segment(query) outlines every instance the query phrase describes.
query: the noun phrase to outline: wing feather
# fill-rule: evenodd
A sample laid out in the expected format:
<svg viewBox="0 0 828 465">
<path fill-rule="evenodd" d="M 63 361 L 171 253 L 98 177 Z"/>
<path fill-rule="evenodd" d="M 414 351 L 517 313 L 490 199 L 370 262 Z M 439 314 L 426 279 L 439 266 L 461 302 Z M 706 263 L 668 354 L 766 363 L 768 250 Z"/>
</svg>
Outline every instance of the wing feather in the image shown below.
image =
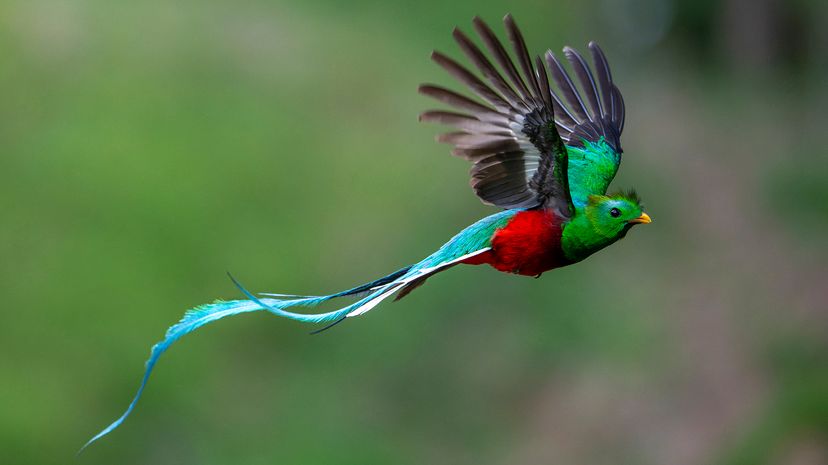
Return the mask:
<svg viewBox="0 0 828 465">
<path fill-rule="evenodd" d="M 424 84 L 419 87 L 419 92 L 432 97 L 451 106 L 461 109 L 469 111 L 479 119 L 488 122 L 504 124 L 508 124 L 508 118 L 497 111 L 450 90 L 434 85 Z"/>
<path fill-rule="evenodd" d="M 425 112 L 420 115 L 420 121 L 427 122 L 434 122 L 454 126 L 455 128 L 471 132 L 494 134 L 507 135 L 512 134 L 507 126 L 503 126 L 488 122 L 481 121 L 474 117 L 458 113 L 445 111 L 434 110 Z"/>
<path fill-rule="evenodd" d="M 457 111 L 431 110 L 420 115 L 420 121 L 438 122 L 455 127 L 457 131 L 439 135 L 436 140 L 453 145 L 452 154 L 473 161 L 470 184 L 483 202 L 506 208 L 554 208 L 564 217 L 571 215 L 573 207 L 569 186 L 572 178 L 576 180 L 592 178 L 591 171 L 604 170 L 620 162 L 620 136 L 624 121 L 624 102 L 615 85 L 604 53 L 593 41 L 589 45 L 593 66 L 589 65 L 582 55 L 570 47 L 564 47 L 564 54 L 576 79 L 572 78 L 563 64 L 551 51 L 532 59 L 523 35 L 511 15 L 505 15 L 503 22 L 512 53 L 507 50 L 488 25 L 478 17 L 473 18 L 473 27 L 485 47 L 487 54 L 457 27 L 451 34 L 464 55 L 479 74 L 438 51 L 431 54 L 434 61 L 482 101 L 477 101 L 440 86 L 426 84 L 420 87 L 420 92 L 452 107 Z M 569 174 L 568 148 L 583 148 L 586 142 L 597 143 L 604 140 L 613 150 L 606 153 L 599 150 L 587 162 L 582 156 L 574 172 Z M 601 161 L 599 157 L 611 157 L 610 164 Z M 601 179 L 614 177 L 614 170 L 609 177 L 601 172 Z"/>
<path fill-rule="evenodd" d="M 499 95 L 474 75 L 452 59 L 435 50 L 430 58 L 461 82 L 481 98 L 486 101 L 500 111 L 507 111 L 511 106 Z"/>
<path fill-rule="evenodd" d="M 570 47 L 564 47 L 564 53 L 578 77 L 580 83 L 589 102 L 591 111 L 590 120 L 597 120 L 602 116 L 603 112 L 600 102 L 600 98 L 598 94 L 598 90 L 591 72 L 583 57 L 577 51 Z"/>
<path fill-rule="evenodd" d="M 565 98 L 571 112 L 574 121 L 587 120 L 587 110 L 574 84 L 557 58 L 551 51 L 547 51 L 545 55 L 546 60 L 553 79 Z"/>
<path fill-rule="evenodd" d="M 512 44 L 520 66 L 527 81 L 530 85 L 533 97 L 537 100 L 544 101 L 531 60 L 525 42 L 521 33 L 517 27 L 511 15 L 506 15 L 504 22 L 509 39 Z"/>
<path fill-rule="evenodd" d="M 482 52 L 459 28 L 454 28 L 453 35 L 461 50 L 466 56 L 501 94 L 511 104 L 513 109 L 517 111 L 528 111 L 521 97 L 518 96 L 509 84 L 495 68 Z"/>
<path fill-rule="evenodd" d="M 473 20 L 473 26 L 480 36 L 487 48 L 512 82 L 524 101 L 531 98 L 531 95 L 523 80 L 518 73 L 511 59 L 503 46 L 489 27 L 482 19 L 476 16 Z"/>
<path fill-rule="evenodd" d="M 615 122 L 616 108 L 616 102 L 612 94 L 612 79 L 608 61 L 600 48 L 594 41 L 589 43 L 588 48 L 590 49 L 593 59 L 601 93 L 601 99 L 604 105 L 603 114 L 608 114 Z"/>
</svg>

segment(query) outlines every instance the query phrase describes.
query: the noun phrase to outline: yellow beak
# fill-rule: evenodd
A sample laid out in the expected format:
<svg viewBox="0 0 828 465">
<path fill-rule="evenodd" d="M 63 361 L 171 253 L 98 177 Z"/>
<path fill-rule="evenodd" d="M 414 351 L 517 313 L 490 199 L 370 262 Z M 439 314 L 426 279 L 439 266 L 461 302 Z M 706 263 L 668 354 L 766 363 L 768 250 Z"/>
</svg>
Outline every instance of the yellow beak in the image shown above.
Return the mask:
<svg viewBox="0 0 828 465">
<path fill-rule="evenodd" d="M 629 223 L 634 224 L 648 224 L 652 222 L 651 217 L 647 214 L 642 212 L 642 214 L 638 217 L 629 221 Z"/>
</svg>

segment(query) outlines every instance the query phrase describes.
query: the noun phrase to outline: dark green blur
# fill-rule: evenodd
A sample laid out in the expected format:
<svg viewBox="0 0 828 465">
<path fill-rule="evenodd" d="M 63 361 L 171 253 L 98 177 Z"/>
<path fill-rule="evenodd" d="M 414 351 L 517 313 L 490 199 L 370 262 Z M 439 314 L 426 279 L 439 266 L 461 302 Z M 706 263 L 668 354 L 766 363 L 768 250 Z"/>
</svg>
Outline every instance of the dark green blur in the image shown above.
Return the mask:
<svg viewBox="0 0 828 465">
<path fill-rule="evenodd" d="M 828 463 L 828 147 L 825 135 L 828 122 L 828 7 L 822 2 L 609 0 L 507 3 L 423 0 L 418 2 L 12 1 L 0 3 L 0 462 L 4 464 L 299 464 L 812 465 Z M 512 11 L 533 53 L 596 40 L 603 46 L 627 103 L 624 161 L 614 188 L 636 187 L 654 223 L 634 228 L 626 239 L 573 267 L 549 272 L 537 281 L 480 267 L 460 267 L 433 279 L 406 299 L 312 337 L 311 327 L 259 313 L 228 319 L 187 336 L 162 358 L 136 411 L 123 426 L 75 459 L 77 448 L 122 413 L 137 387 L 150 348 L 187 308 L 219 298 L 240 297 L 224 273 L 231 270 L 251 291 L 327 293 L 359 284 L 421 259 L 469 223 L 495 211 L 479 203 L 468 187 L 467 163 L 432 141 L 439 128 L 417 123 L 418 112 L 436 105 L 415 92 L 419 82 L 452 82 L 427 56 L 433 47 L 459 58 L 450 34 L 455 24 L 471 33 L 470 19 L 478 13 L 501 34 L 500 17 Z"/>
</svg>

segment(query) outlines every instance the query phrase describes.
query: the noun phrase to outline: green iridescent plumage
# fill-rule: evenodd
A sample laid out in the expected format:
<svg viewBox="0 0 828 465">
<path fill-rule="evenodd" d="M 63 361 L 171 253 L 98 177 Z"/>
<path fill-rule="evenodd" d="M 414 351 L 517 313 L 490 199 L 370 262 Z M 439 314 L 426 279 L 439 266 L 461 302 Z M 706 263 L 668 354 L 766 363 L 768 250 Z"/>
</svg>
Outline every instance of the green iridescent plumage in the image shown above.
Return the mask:
<svg viewBox="0 0 828 465">
<path fill-rule="evenodd" d="M 584 207 L 588 202 L 588 196 L 598 194 L 602 195 L 606 193 L 609 185 L 616 174 L 621 160 L 621 154 L 614 150 L 606 142 L 602 137 L 596 143 L 588 140 L 582 140 L 583 146 L 567 146 L 568 157 L 569 187 L 573 203 L 578 207 Z"/>
</svg>

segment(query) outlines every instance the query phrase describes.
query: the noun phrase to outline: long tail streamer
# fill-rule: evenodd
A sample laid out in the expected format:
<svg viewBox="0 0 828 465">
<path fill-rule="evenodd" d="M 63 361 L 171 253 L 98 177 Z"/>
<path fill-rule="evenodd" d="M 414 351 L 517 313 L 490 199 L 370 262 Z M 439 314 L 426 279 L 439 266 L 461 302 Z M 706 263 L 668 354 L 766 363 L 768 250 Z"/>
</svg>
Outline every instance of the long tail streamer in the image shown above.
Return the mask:
<svg viewBox="0 0 828 465">
<path fill-rule="evenodd" d="M 411 276 L 422 276 L 421 272 L 410 270 L 414 267 L 406 267 L 380 279 L 339 293 L 323 296 L 300 296 L 277 294 L 268 294 L 282 298 L 258 298 L 243 287 L 231 276 L 234 283 L 250 300 L 218 301 L 197 307 L 186 312 L 180 321 L 168 329 L 163 340 L 153 346 L 138 390 L 124 413 L 112 423 L 93 437 L 80 449 L 79 453 L 98 440 L 120 426 L 132 412 L 144 391 L 153 369 L 161 355 L 174 343 L 182 337 L 207 324 L 229 316 L 256 311 L 267 311 L 279 316 L 307 323 L 338 323 L 348 316 L 355 316 L 372 308 L 391 295 L 410 280 L 409 271 Z M 296 313 L 285 310 L 294 307 L 314 307 L 337 297 L 355 296 L 359 297 L 365 295 L 350 305 L 327 313 L 309 314 Z"/>
<path fill-rule="evenodd" d="M 501 214 L 491 216 L 467 228 L 433 254 L 417 264 L 406 267 L 374 281 L 334 294 L 322 296 L 302 296 L 283 294 L 265 294 L 260 298 L 249 292 L 231 276 L 232 281 L 249 300 L 218 301 L 197 307 L 186 312 L 180 321 L 168 329 L 163 340 L 153 346 L 138 390 L 125 411 L 120 417 L 93 437 L 80 449 L 79 453 L 95 442 L 121 425 L 132 412 L 139 400 L 158 360 L 168 348 L 182 337 L 207 324 L 229 316 L 258 311 L 267 311 L 278 316 L 308 323 L 328 323 L 325 327 L 315 332 L 322 331 L 348 318 L 364 314 L 398 291 L 401 298 L 431 275 L 457 264 L 473 256 L 488 251 L 488 246 L 479 247 L 476 243 L 469 243 L 464 235 L 468 231 L 501 218 Z M 296 307 L 312 308 L 333 299 L 348 296 L 359 299 L 351 304 L 330 312 L 311 314 L 297 313 L 287 310 Z M 458 239 L 464 242 L 461 250 L 471 250 L 464 255 L 450 252 Z"/>
</svg>

